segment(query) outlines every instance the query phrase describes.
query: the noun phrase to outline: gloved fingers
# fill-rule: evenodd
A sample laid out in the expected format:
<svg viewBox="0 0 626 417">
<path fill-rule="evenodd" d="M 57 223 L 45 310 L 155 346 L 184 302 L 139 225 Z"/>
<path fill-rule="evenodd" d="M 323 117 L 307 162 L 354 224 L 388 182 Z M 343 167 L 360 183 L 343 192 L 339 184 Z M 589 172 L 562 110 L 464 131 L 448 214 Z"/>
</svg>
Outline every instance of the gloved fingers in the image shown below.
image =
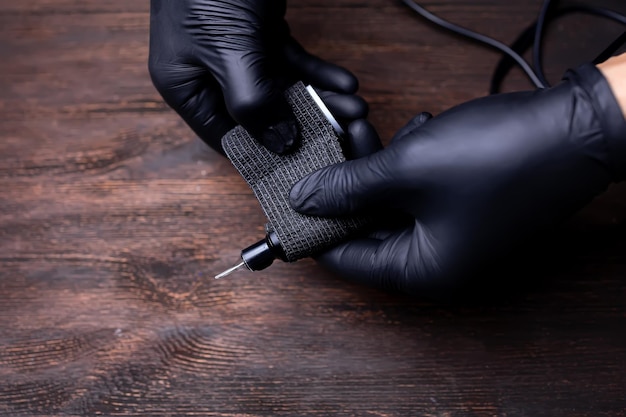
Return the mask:
<svg viewBox="0 0 626 417">
<path fill-rule="evenodd" d="M 343 94 L 330 91 L 321 91 L 315 90 L 333 115 L 340 121 L 352 121 L 358 119 L 363 119 L 367 117 L 369 109 L 367 103 L 362 97 L 352 94 Z"/>
<path fill-rule="evenodd" d="M 296 71 L 304 83 L 313 85 L 323 90 L 332 91 L 349 94 L 354 94 L 358 88 L 358 80 L 351 72 L 344 68 L 326 61 L 309 53 L 294 39 L 291 36 L 284 47 L 284 54 L 287 64 Z"/>
<path fill-rule="evenodd" d="M 341 244 L 315 257 L 320 264 L 344 277 L 360 284 L 407 293 L 425 293 L 449 285 L 439 264 L 439 259 L 433 245 L 433 241 L 427 230 L 415 221 L 416 227 L 409 227 L 403 230 L 391 233 L 382 239 L 372 237 L 352 240 Z"/>
<path fill-rule="evenodd" d="M 221 137 L 236 125 L 226 110 L 220 88 L 216 81 L 206 69 L 185 64 L 151 62 L 150 72 L 154 86 L 169 106 L 174 109 L 201 139 L 215 150 L 223 154 L 221 143 Z"/>
<path fill-rule="evenodd" d="M 413 227 L 415 220 L 413 216 L 403 212 L 394 210 L 395 211 L 383 210 L 385 211 L 372 212 L 371 214 L 374 218 L 374 222 L 375 226 L 368 232 L 367 237 L 380 240 L 384 240 L 389 239 L 392 235 L 396 235 L 402 231 Z"/>
<path fill-rule="evenodd" d="M 324 168 L 315 172 L 297 183 L 290 192 L 290 203 L 294 209 L 304 214 L 330 217 L 351 214 L 379 204 L 384 205 L 389 203 L 395 196 L 394 184 L 396 184 L 395 178 L 396 162 L 395 153 L 389 154 L 389 148 L 363 158 L 351 160 Z"/>
<path fill-rule="evenodd" d="M 422 112 L 412 118 L 407 124 L 397 131 L 393 137 L 390 143 L 400 140 L 422 126 L 425 123 L 433 117 L 431 113 L 427 112 Z"/>
<path fill-rule="evenodd" d="M 246 50 L 232 52 L 217 63 L 208 56 L 204 61 L 219 83 L 221 88 L 228 112 L 235 121 L 241 125 L 269 150 L 279 154 L 284 154 L 296 147 L 300 140 L 296 119 L 284 97 L 283 90 L 277 80 L 273 79 L 269 67 L 268 58 L 260 44 L 260 40 L 254 39 Z"/>
<path fill-rule="evenodd" d="M 369 122 L 364 119 L 359 119 L 349 124 L 347 130 L 345 149 L 346 157 L 349 159 L 355 159 L 364 157 L 379 151 L 383 149 L 383 147 L 378 134 L 373 126 Z"/>
<path fill-rule="evenodd" d="M 364 238 L 349 241 L 341 244 L 315 257 L 315 260 L 328 269 L 351 281 L 361 284 L 378 287 L 389 287 L 390 283 L 385 281 L 372 270 L 376 267 L 377 254 L 382 244 L 382 240 L 371 238 Z"/>
</svg>

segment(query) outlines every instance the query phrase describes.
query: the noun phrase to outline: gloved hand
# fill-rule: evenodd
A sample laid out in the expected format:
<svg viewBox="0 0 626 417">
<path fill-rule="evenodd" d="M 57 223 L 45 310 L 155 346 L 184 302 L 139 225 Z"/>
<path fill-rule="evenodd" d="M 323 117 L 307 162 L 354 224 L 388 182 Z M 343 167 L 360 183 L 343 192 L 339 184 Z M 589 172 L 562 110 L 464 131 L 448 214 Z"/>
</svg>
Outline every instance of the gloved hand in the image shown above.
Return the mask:
<svg viewBox="0 0 626 417">
<path fill-rule="evenodd" d="M 323 216 L 337 216 L 375 208 L 379 215 L 397 218 L 399 211 L 410 217 L 408 222 L 393 230 L 379 229 L 368 236 L 343 243 L 319 257 L 319 261 L 338 273 L 361 282 L 410 293 L 443 289 L 459 282 L 506 253 L 522 240 L 532 242 L 537 233 L 567 217 L 606 189 L 611 182 L 622 180 L 626 172 L 626 122 L 604 77 L 594 66 L 585 65 L 567 73 L 562 83 L 550 89 L 486 97 L 460 105 L 424 123 L 424 116 L 420 115 L 398 133 L 387 148 L 370 156 L 329 167 L 312 174 L 294 186 L 290 196 L 293 207 L 302 213 Z"/>
<path fill-rule="evenodd" d="M 288 26 L 284 19 L 286 0 L 151 0 L 151 11 L 149 69 L 154 84 L 164 99 L 208 145 L 222 153 L 220 141 L 225 133 L 239 123 L 269 149 L 278 153 L 284 153 L 295 147 L 299 138 L 295 118 L 283 97 L 283 91 L 297 80 L 327 91 L 350 94 L 356 91 L 358 84 L 356 78 L 346 70 L 309 54 L 290 36 Z M 367 108 L 361 103 L 362 114 Z"/>
</svg>

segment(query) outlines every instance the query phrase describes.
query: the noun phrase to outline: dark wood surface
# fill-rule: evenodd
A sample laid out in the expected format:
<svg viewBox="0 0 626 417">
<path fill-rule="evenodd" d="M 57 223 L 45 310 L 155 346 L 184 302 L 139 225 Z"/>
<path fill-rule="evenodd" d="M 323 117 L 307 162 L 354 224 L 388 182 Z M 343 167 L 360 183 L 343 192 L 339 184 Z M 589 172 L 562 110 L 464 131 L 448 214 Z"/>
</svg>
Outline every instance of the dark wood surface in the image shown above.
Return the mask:
<svg viewBox="0 0 626 417">
<path fill-rule="evenodd" d="M 227 161 L 207 149 L 164 103 L 151 85 L 147 69 L 148 1 L 29 0 L 0 3 L 0 415 L 246 416 L 624 416 L 626 404 L 626 188 L 617 186 L 576 216 L 548 256 L 549 267 L 529 258 L 523 274 L 518 263 L 502 269 L 499 281 L 517 288 L 500 300 L 452 305 L 425 299 L 408 299 L 344 282 L 307 260 L 290 265 L 278 264 L 263 272 L 239 274 L 217 282 L 211 277 L 237 260 L 240 248 L 260 238 L 264 218 L 250 191 Z M 370 118 L 386 140 L 413 114 L 425 110 L 437 113 L 457 103 L 485 94 L 498 55 L 428 25 L 394 0 L 292 0 L 287 13 L 294 35 L 311 51 L 351 69 L 360 77 L 361 93 L 371 105 Z M 449 0 L 425 2 L 433 12 L 509 43 L 535 17 L 541 1 Z M 574 17 L 557 23 L 549 32 L 546 59 L 549 77 L 555 81 L 567 66 L 590 59 L 620 32 L 618 26 L 593 18 Z M 508 90 L 530 88 L 517 69 L 505 83 Z M 622 0 L 595 2 L 626 13 Z"/>
</svg>

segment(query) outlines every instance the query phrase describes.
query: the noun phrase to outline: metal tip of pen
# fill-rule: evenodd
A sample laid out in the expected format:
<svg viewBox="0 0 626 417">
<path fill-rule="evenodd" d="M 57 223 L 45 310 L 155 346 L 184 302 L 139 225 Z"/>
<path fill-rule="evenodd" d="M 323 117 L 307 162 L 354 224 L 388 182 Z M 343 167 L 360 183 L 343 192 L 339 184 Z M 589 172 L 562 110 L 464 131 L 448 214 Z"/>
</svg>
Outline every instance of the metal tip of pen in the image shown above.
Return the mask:
<svg viewBox="0 0 626 417">
<path fill-rule="evenodd" d="M 219 279 L 229 275 L 238 270 L 246 266 L 245 262 L 242 261 L 242 262 L 230 268 L 215 276 L 214 279 Z"/>
</svg>

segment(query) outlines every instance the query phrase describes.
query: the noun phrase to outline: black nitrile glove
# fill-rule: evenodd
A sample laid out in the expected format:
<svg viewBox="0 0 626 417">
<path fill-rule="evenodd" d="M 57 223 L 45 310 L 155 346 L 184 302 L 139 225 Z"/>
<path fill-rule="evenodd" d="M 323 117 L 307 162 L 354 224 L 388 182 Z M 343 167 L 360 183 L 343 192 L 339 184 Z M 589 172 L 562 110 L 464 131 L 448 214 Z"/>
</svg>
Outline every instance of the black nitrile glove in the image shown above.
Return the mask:
<svg viewBox="0 0 626 417">
<path fill-rule="evenodd" d="M 363 283 L 413 293 L 424 290 L 446 288 L 488 265 L 523 240 L 531 242 L 538 232 L 561 221 L 604 191 L 611 182 L 622 180 L 626 171 L 626 123 L 606 80 L 594 66 L 586 65 L 567 73 L 562 83 L 550 89 L 486 97 L 460 105 L 422 124 L 424 116 L 420 115 L 399 132 L 387 148 L 366 157 L 323 169 L 296 184 L 291 193 L 292 206 L 297 210 L 310 215 L 337 216 L 374 208 L 397 218 L 398 210 L 409 216 L 410 221 L 397 230 L 377 230 L 369 236 L 344 243 L 318 257 L 320 261 L 334 271 Z"/>
<path fill-rule="evenodd" d="M 357 90 L 357 80 L 350 72 L 309 54 L 290 36 L 288 26 L 284 19 L 286 0 L 151 0 L 151 9 L 149 70 L 154 84 L 164 99 L 208 145 L 222 153 L 220 141 L 224 134 L 239 123 L 269 149 L 277 153 L 284 153 L 297 146 L 299 136 L 295 119 L 283 97 L 283 91 L 298 80 L 327 91 L 352 94 Z"/>
</svg>

